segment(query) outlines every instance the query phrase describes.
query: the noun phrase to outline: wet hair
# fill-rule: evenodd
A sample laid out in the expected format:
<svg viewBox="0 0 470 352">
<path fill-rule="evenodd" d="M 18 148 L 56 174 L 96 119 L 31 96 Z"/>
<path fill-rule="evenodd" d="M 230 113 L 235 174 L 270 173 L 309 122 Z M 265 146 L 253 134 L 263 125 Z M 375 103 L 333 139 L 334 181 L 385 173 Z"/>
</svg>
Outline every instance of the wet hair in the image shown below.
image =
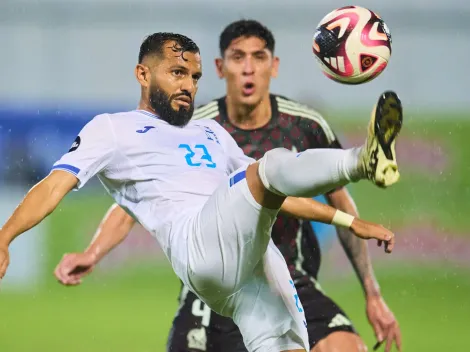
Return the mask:
<svg viewBox="0 0 470 352">
<path fill-rule="evenodd" d="M 199 48 L 195 42 L 189 38 L 183 35 L 175 33 L 163 32 L 159 32 L 151 35 L 145 38 L 140 47 L 138 59 L 138 63 L 141 64 L 145 57 L 152 55 L 156 55 L 161 57 L 163 55 L 164 45 L 169 41 L 174 41 L 175 43 L 172 49 L 175 52 L 180 52 L 184 59 L 183 55 L 185 52 L 198 53 L 200 52 Z"/>
<path fill-rule="evenodd" d="M 267 27 L 263 25 L 259 22 L 254 20 L 240 20 L 231 23 L 224 29 L 220 35 L 219 40 L 219 47 L 221 56 L 224 56 L 224 53 L 233 41 L 241 37 L 256 37 L 263 40 L 266 44 L 266 48 L 272 53 L 274 53 L 275 44 L 275 40 L 273 34 Z"/>
</svg>

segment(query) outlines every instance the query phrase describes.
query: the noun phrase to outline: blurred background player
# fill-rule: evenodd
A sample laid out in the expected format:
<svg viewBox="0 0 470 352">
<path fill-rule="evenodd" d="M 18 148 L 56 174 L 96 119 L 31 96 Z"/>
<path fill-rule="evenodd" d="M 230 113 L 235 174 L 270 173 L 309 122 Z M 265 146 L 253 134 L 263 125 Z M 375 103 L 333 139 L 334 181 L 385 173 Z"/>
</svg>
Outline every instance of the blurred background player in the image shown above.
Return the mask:
<svg viewBox="0 0 470 352">
<path fill-rule="evenodd" d="M 275 40 L 271 32 L 259 22 L 243 20 L 229 24 L 221 34 L 219 44 L 221 56 L 215 60 L 218 76 L 226 80 L 226 95 L 198 108 L 193 115 L 193 119 L 215 119 L 230 133 L 247 155 L 259 160 L 267 150 L 279 147 L 300 151 L 310 148 L 342 148 L 327 122 L 314 110 L 297 102 L 278 95 L 270 94 L 270 79 L 277 76 L 280 59 L 274 55 Z M 324 294 L 317 280 L 321 257 L 319 243 L 310 223 L 280 215 L 273 228 L 272 235 L 274 242 L 284 255 L 305 311 L 312 352 L 343 351 L 366 351 L 366 346 L 358 335 L 346 313 L 331 299 Z M 200 351 L 216 351 L 245 352 L 242 336 L 232 320 L 215 313 L 183 285 L 179 296 L 180 307 L 175 317 L 168 341 L 168 351 L 175 352 Z M 382 297 L 372 269 L 366 242 L 352 235 L 347 229 L 337 227 L 338 236 L 345 251 L 358 276 L 365 293 L 367 316 L 379 341 L 387 340 L 386 349 L 390 350 L 393 340 L 400 346 L 401 338 L 398 323 Z M 115 231 L 126 235 L 135 222 L 119 207 L 113 206 L 101 227 L 102 232 Z M 327 194 L 326 198 L 334 207 L 356 216 L 356 207 L 346 188 L 340 188 Z M 67 255 L 57 268 L 67 261 Z"/>
</svg>

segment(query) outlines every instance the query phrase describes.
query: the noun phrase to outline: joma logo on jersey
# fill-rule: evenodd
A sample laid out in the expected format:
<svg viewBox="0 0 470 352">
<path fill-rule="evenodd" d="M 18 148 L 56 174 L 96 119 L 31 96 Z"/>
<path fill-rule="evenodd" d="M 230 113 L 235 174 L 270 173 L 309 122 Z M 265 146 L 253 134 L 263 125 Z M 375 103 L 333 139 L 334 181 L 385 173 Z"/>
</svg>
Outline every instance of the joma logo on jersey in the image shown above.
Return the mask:
<svg viewBox="0 0 470 352">
<path fill-rule="evenodd" d="M 140 134 L 147 133 L 150 129 L 154 129 L 156 127 L 152 126 L 144 126 L 144 128 L 139 130 L 136 130 L 137 133 L 142 133 Z"/>
</svg>

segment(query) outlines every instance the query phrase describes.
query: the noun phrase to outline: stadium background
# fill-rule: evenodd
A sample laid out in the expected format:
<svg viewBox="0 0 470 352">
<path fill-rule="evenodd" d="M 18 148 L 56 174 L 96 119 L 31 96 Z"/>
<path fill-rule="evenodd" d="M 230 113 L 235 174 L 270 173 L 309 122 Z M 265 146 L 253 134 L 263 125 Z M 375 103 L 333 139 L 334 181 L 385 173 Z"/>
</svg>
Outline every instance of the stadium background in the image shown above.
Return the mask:
<svg viewBox="0 0 470 352">
<path fill-rule="evenodd" d="M 201 104 L 224 93 L 224 83 L 216 78 L 212 59 L 218 54 L 218 34 L 231 20 L 252 18 L 262 21 L 273 30 L 277 41 L 277 53 L 281 58 L 280 77 L 273 82 L 273 91 L 311 104 L 323 113 L 346 146 L 362 142 L 371 107 L 382 90 L 393 89 L 399 92 L 406 110 L 405 130 L 399 142 L 398 156 L 402 166 L 402 182 L 385 192 L 365 183 L 350 186 L 362 217 L 392 227 L 399 240 L 393 256 L 385 255 L 370 243 L 376 273 L 385 297 L 401 323 L 405 351 L 463 351 L 469 349 L 467 334 L 470 302 L 469 175 L 470 151 L 468 137 L 470 133 L 467 67 L 469 54 L 470 3 L 456 0 L 440 1 L 359 1 L 355 3 L 376 10 L 387 22 L 393 37 L 393 54 L 389 67 L 377 80 L 362 86 L 348 87 L 331 82 L 322 76 L 311 54 L 311 39 L 316 23 L 333 8 L 350 4 L 335 0 L 250 1 L 246 0 L 151 1 L 141 0 L 2 0 L 0 7 L 0 223 L 4 222 L 30 186 L 45 175 L 54 161 L 69 148 L 80 128 L 97 113 L 133 109 L 137 103 L 139 90 L 133 76 L 139 45 L 145 35 L 157 31 L 174 31 L 186 34 L 199 43 L 203 56 L 204 74 L 197 100 Z M 80 288 L 64 288 L 55 282 L 52 271 L 64 252 L 82 250 L 112 201 L 94 181 L 82 191 L 69 195 L 53 215 L 13 244 L 10 272 L 0 286 L 0 351 L 163 351 L 168 330 L 177 306 L 178 282 L 150 236 L 137 228 L 125 243 L 100 265 Z M 360 287 L 330 227 L 322 227 L 320 236 L 325 257 L 320 276 L 323 288 L 342 304 L 371 348 L 375 341 L 364 314 L 365 309 Z"/>
</svg>

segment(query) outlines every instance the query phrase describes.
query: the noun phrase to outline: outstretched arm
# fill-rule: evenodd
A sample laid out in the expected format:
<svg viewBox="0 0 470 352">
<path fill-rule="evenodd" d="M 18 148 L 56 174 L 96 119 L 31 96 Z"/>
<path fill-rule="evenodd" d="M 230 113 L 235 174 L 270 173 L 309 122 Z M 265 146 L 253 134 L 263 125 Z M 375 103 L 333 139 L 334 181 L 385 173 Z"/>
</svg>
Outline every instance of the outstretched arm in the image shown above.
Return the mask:
<svg viewBox="0 0 470 352">
<path fill-rule="evenodd" d="M 116 204 L 113 204 L 103 219 L 94 236 L 88 248 L 82 253 L 75 253 L 65 254 L 61 261 L 57 266 L 54 273 L 59 282 L 65 285 L 76 285 L 80 284 L 83 277 L 91 272 L 99 261 L 126 238 L 136 221 L 119 206 Z"/>
<path fill-rule="evenodd" d="M 0 231 L 0 279 L 4 276 L 9 262 L 8 247 L 14 238 L 38 224 L 55 209 L 64 196 L 74 188 L 78 189 L 84 186 L 88 180 L 105 169 L 111 162 L 117 149 L 117 143 L 109 116 L 105 114 L 96 116 L 83 127 L 69 151 L 60 158 L 53 166 L 52 171 L 47 177 L 32 188 L 7 222 Z"/>
<path fill-rule="evenodd" d="M 286 215 L 294 217 L 299 219 L 324 223 L 342 227 L 349 229 L 355 235 L 363 239 L 377 239 L 380 247 L 383 241 L 385 244 L 385 251 L 390 254 L 393 249 L 395 240 L 392 232 L 380 225 L 365 221 L 330 206 L 309 198 L 303 198 L 287 197 L 281 208 L 281 212 Z"/>
<path fill-rule="evenodd" d="M 4 225 L 0 230 L 0 280 L 4 276 L 9 263 L 8 248 L 10 244 L 16 237 L 37 225 L 46 217 L 53 212 L 65 195 L 73 189 L 77 184 L 78 180 L 75 176 L 68 172 L 57 170 L 50 174 L 31 189 Z"/>
<path fill-rule="evenodd" d="M 117 204 L 113 204 L 103 219 L 94 236 L 89 246 L 85 252 L 93 255 L 96 257 L 97 263 L 99 261 L 126 238 L 136 221 Z"/>
</svg>

